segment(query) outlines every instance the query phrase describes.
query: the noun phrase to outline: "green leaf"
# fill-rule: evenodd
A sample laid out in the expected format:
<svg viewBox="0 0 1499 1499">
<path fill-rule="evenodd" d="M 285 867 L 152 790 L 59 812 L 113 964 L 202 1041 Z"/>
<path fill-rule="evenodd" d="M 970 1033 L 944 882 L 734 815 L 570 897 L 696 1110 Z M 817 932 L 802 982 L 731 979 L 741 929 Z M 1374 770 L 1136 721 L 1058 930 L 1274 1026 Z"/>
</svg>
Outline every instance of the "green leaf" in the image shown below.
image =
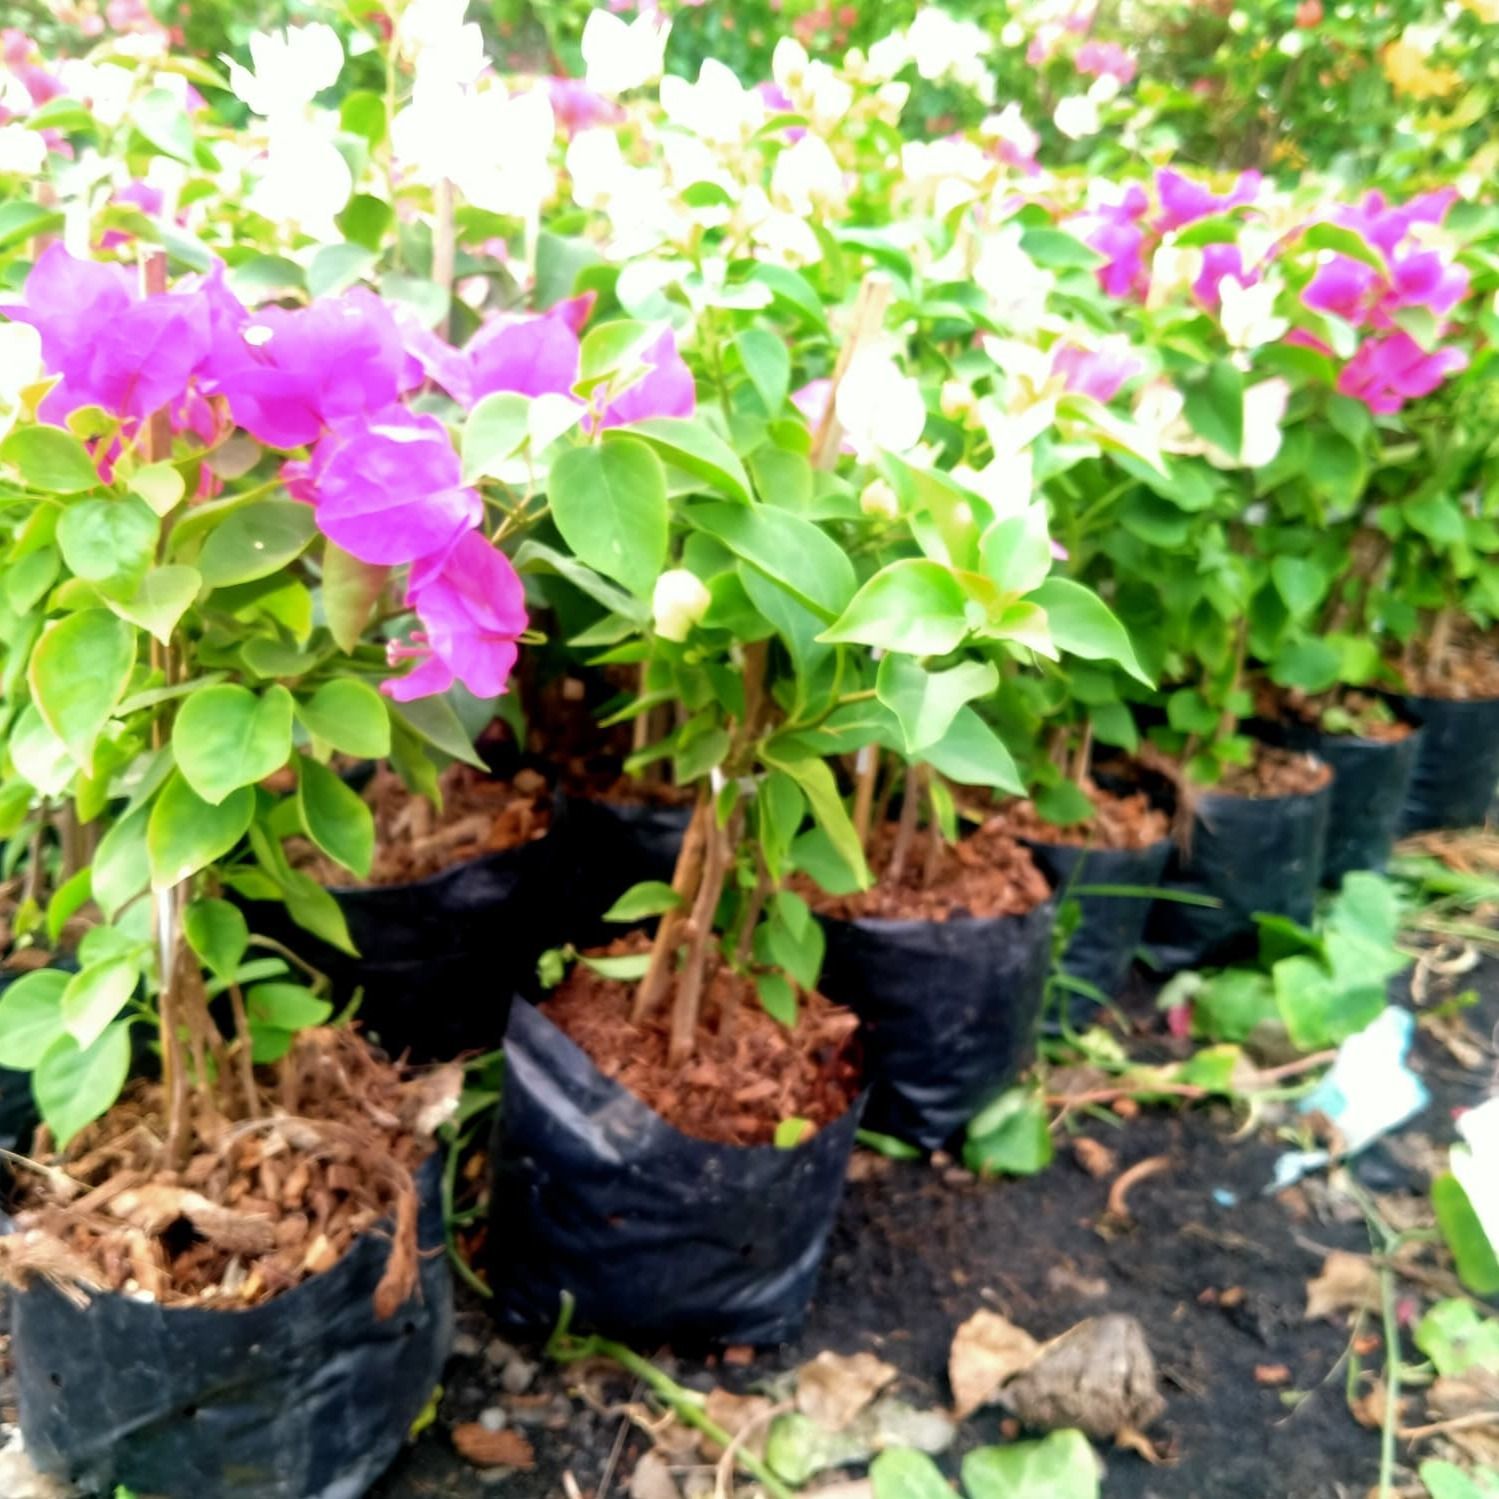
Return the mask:
<svg viewBox="0 0 1499 1499">
<path fill-rule="evenodd" d="M 482 770 L 488 769 L 473 747 L 471 737 L 446 697 L 435 696 L 390 706 L 389 710 L 421 738 L 444 754 Z"/>
<path fill-rule="evenodd" d="M 828 624 L 846 607 L 856 591 L 857 581 L 853 566 L 844 550 L 813 522 L 773 504 L 706 503 L 689 507 L 685 515 L 689 524 L 720 542 L 758 574 Z M 764 609 L 755 593 L 750 593 L 758 608 Z"/>
<path fill-rule="evenodd" d="M 896 1447 L 880 1452 L 870 1465 L 869 1473 L 874 1499 L 954 1499 L 953 1491 L 932 1458 L 925 1453 L 907 1448 Z"/>
<path fill-rule="evenodd" d="M 194 165 L 194 145 L 191 121 L 174 93 L 164 88 L 153 88 L 131 106 L 127 119 L 135 130 L 160 153 L 190 166 Z"/>
<path fill-rule="evenodd" d="M 1445 1240 L 1453 1256 L 1460 1279 L 1469 1290 L 1482 1297 L 1499 1296 L 1499 1247 L 1489 1242 L 1482 1223 L 1462 1186 L 1454 1175 L 1447 1171 L 1433 1180 L 1431 1190 L 1432 1207 Z"/>
<path fill-rule="evenodd" d="M 297 805 L 303 828 L 314 843 L 327 855 L 362 879 L 368 878 L 373 854 L 375 832 L 372 812 L 368 805 L 332 771 L 309 756 L 297 756 Z"/>
<path fill-rule="evenodd" d="M 868 885 L 870 878 L 859 838 L 838 791 L 832 772 L 825 762 L 811 759 L 783 761 L 773 760 L 767 755 L 766 760 L 772 769 L 781 771 L 792 778 L 806 797 L 815 821 L 827 836 L 842 863 L 853 873 L 861 888 Z"/>
<path fill-rule="evenodd" d="M 1079 1430 L 1054 1431 L 1043 1439 L 977 1449 L 967 1454 L 962 1463 L 963 1485 L 971 1499 L 1100 1499 L 1100 1464 L 1087 1437 Z"/>
<path fill-rule="evenodd" d="M 664 469 L 652 449 L 637 438 L 619 438 L 600 445 L 574 448 L 564 453 L 551 468 L 548 489 L 553 518 L 574 556 L 642 598 L 648 597 L 667 559 L 668 507 Z"/>
<path fill-rule="evenodd" d="M 320 999 L 304 986 L 290 983 L 264 983 L 251 986 L 246 995 L 246 1011 L 252 1025 L 291 1031 L 322 1025 L 331 1015 L 334 1007 L 329 1003 Z"/>
<path fill-rule="evenodd" d="M 1445 1377 L 1459 1375 L 1474 1366 L 1499 1374 L 1499 1318 L 1481 1316 L 1471 1303 L 1456 1298 L 1436 1303 L 1417 1324 L 1414 1335 L 1415 1344 L 1433 1363 L 1438 1374 Z"/>
<path fill-rule="evenodd" d="M 324 547 L 322 581 L 322 601 L 330 632 L 339 648 L 348 654 L 354 651 L 371 619 L 391 571 L 390 567 L 362 562 L 328 540 Z"/>
<path fill-rule="evenodd" d="M 612 922 L 634 922 L 662 914 L 682 904 L 682 899 L 669 884 L 659 881 L 644 881 L 631 886 L 604 914 L 603 919 Z"/>
<path fill-rule="evenodd" d="M 1104 263 L 1104 257 L 1082 241 L 1065 231 L 1043 226 L 1024 229 L 1020 239 L 1020 247 L 1035 264 L 1044 268 L 1057 269 L 1093 269 Z"/>
<path fill-rule="evenodd" d="M 88 965 L 70 979 L 61 997 L 60 1006 L 64 1027 L 81 1048 L 88 1049 L 116 1019 L 131 996 L 139 980 L 139 966 L 136 958 L 119 956 Z"/>
<path fill-rule="evenodd" d="M 959 709 L 946 733 L 921 753 L 922 760 L 959 785 L 991 787 L 1018 796 L 1025 795 L 1025 786 L 1010 752 L 991 727 L 969 705 Z"/>
<path fill-rule="evenodd" d="M 310 733 L 339 752 L 363 759 L 380 759 L 388 755 L 390 748 L 390 717 L 384 699 L 369 684 L 357 679 L 340 677 L 322 684 L 308 700 L 298 700 L 295 705 L 296 715 Z"/>
<path fill-rule="evenodd" d="M 1356 978 L 1351 981 L 1330 973 L 1324 965 L 1313 957 L 1299 955 L 1281 959 L 1274 965 L 1272 976 L 1277 1006 L 1293 1045 L 1301 1052 L 1309 1052 L 1336 1045 L 1361 1030 L 1386 1007 L 1386 987 L 1383 978 Z"/>
<path fill-rule="evenodd" d="M 1089 710 L 1089 717 L 1093 727 L 1095 738 L 1099 743 L 1123 749 L 1127 754 L 1133 754 L 1139 746 L 1139 735 L 1132 713 L 1123 702 L 1109 702 L 1092 706 Z"/>
<path fill-rule="evenodd" d="M 746 503 L 751 501 L 750 481 L 737 454 L 699 419 L 653 418 L 633 423 L 618 430 L 648 443 L 663 461 L 682 471 L 705 481 L 719 492 Z M 620 441 L 620 437 L 607 437 L 606 442 Z"/>
<path fill-rule="evenodd" d="M 795 1025 L 797 1013 L 796 992 L 792 985 L 783 975 L 773 972 L 756 974 L 755 983 L 761 1005 L 772 1018 L 789 1028 Z"/>
<path fill-rule="evenodd" d="M 268 500 L 251 503 L 231 512 L 210 534 L 196 563 L 207 587 L 216 588 L 256 580 L 277 572 L 301 554 L 317 532 L 314 507 L 298 502 Z"/>
<path fill-rule="evenodd" d="M 0 1066 L 22 1071 L 32 1071 L 56 1041 L 65 1035 L 61 1006 L 62 995 L 69 982 L 69 975 L 52 968 L 42 968 L 11 981 L 0 995 Z"/>
<path fill-rule="evenodd" d="M 135 660 L 135 631 L 105 609 L 85 609 L 46 628 L 33 650 L 28 672 L 33 699 L 42 718 L 86 774 L 92 774 L 95 742 L 127 688 Z"/>
<path fill-rule="evenodd" d="M 1308 226 L 1302 234 L 1302 243 L 1306 248 L 1316 250 L 1329 250 L 1356 260 L 1387 276 L 1390 270 L 1379 252 L 1352 229 L 1327 222 L 1317 222 Z"/>
<path fill-rule="evenodd" d="M 1053 1144 L 1043 1103 L 1038 1095 L 1023 1087 L 1015 1087 L 1004 1093 L 975 1117 L 968 1126 L 964 1149 L 964 1164 L 980 1175 L 1031 1175 L 1043 1170 L 1053 1157 Z"/>
<path fill-rule="evenodd" d="M 1322 600 L 1330 580 L 1319 566 L 1307 557 L 1276 556 L 1271 563 L 1271 576 L 1277 591 L 1293 617 L 1298 620 L 1306 619 Z"/>
<path fill-rule="evenodd" d="M 928 559 L 902 559 L 881 569 L 862 586 L 835 623 L 818 638 L 825 642 L 853 642 L 912 655 L 939 655 L 955 649 L 970 631 L 965 590 L 950 568 Z"/>
<path fill-rule="evenodd" d="M 1034 802 L 1038 814 L 1047 821 L 1060 827 L 1087 821 L 1095 815 L 1096 809 L 1090 798 L 1071 780 L 1063 780 L 1036 795 Z"/>
<path fill-rule="evenodd" d="M 1450 1461 L 1439 1459 L 1428 1459 L 1419 1464 L 1419 1476 L 1431 1499 L 1499 1499 L 1499 1471 L 1487 1466 L 1469 1471 Z"/>
<path fill-rule="evenodd" d="M 239 788 L 252 786 L 285 765 L 291 752 L 292 697 L 285 687 L 273 683 L 259 696 L 239 684 L 223 683 L 198 689 L 186 699 L 179 710 L 172 731 L 173 752 L 180 771 L 196 793 L 215 806 Z"/>
<path fill-rule="evenodd" d="M 49 942 L 55 946 L 58 942 L 64 926 L 92 897 L 92 874 L 90 868 L 86 867 L 77 871 L 58 887 L 47 904 L 46 921 L 46 930 Z"/>
<path fill-rule="evenodd" d="M 56 581 L 60 565 L 60 559 L 57 548 L 50 546 L 43 546 L 19 559 L 6 570 L 4 577 L 5 594 L 12 610 L 19 615 L 27 614 L 35 607 Z"/>
<path fill-rule="evenodd" d="M 134 591 L 150 566 L 159 532 L 159 518 L 146 502 L 132 494 L 120 499 L 89 499 L 70 506 L 59 519 L 56 536 L 65 563 L 76 576 L 95 583 L 114 584 L 125 591 Z"/>
<path fill-rule="evenodd" d="M 16 428 L 0 445 L 0 460 L 15 467 L 28 487 L 50 494 L 72 494 L 100 487 L 100 480 L 93 462 L 84 446 L 69 433 L 57 427 L 40 426 Z"/>
<path fill-rule="evenodd" d="M 505 391 L 487 394 L 473 407 L 464 424 L 461 439 L 462 479 L 465 484 L 471 484 L 481 477 L 496 476 L 498 468 L 525 444 L 529 435 L 530 398 L 515 392 Z"/>
<path fill-rule="evenodd" d="M 143 803 L 117 822 L 105 832 L 95 853 L 91 881 L 93 898 L 107 919 L 113 921 L 121 909 L 148 887 L 150 875 L 146 838 L 150 806 Z"/>
<path fill-rule="evenodd" d="M 773 1146 L 778 1149 L 793 1149 L 804 1143 L 816 1133 L 816 1126 L 811 1120 L 794 1116 L 782 1120 L 778 1123 L 773 1135 Z"/>
<path fill-rule="evenodd" d="M 1342 662 L 1342 654 L 1335 646 L 1322 639 L 1309 638 L 1293 642 L 1276 653 L 1270 665 L 1270 677 L 1277 685 L 1299 689 L 1310 694 L 1323 693 L 1338 683 Z"/>
<path fill-rule="evenodd" d="M 1061 650 L 1085 659 L 1113 660 L 1130 675 L 1147 686 L 1154 685 L 1139 663 L 1127 632 L 1105 603 L 1092 591 L 1068 579 L 1051 576 L 1028 596 L 1028 600 L 1044 610 L 1053 643 Z"/>
<path fill-rule="evenodd" d="M 778 891 L 770 898 L 769 917 L 757 933 L 757 947 L 763 939 L 763 958 L 791 975 L 803 989 L 813 989 L 817 984 L 825 951 L 825 938 L 821 926 L 813 917 L 805 901 L 792 891 Z"/>
<path fill-rule="evenodd" d="M 232 850 L 248 830 L 254 814 L 256 792 L 250 787 L 241 787 L 216 804 L 203 800 L 178 770 L 166 781 L 150 810 L 146 839 L 153 888 L 170 888 Z"/>
<path fill-rule="evenodd" d="M 643 977 L 649 964 L 649 953 L 642 953 L 611 957 L 594 957 L 580 953 L 580 961 L 606 979 L 622 981 L 634 981 Z"/>
<path fill-rule="evenodd" d="M 877 697 L 895 715 L 900 724 L 907 755 L 915 755 L 943 739 L 957 714 L 966 703 L 994 692 L 999 680 L 997 668 L 990 662 L 967 661 L 944 671 L 929 671 L 907 656 L 891 653 L 881 659 L 877 675 Z"/>
<path fill-rule="evenodd" d="M 183 927 L 186 938 L 195 953 L 219 979 L 227 981 L 234 977 L 248 948 L 249 932 L 246 918 L 238 906 L 220 898 L 204 897 L 190 903 L 184 912 Z"/>
<path fill-rule="evenodd" d="M 117 1100 L 128 1076 L 131 1057 L 128 1021 L 112 1024 L 86 1051 L 67 1035 L 52 1044 L 33 1074 L 33 1090 L 41 1115 L 51 1129 L 58 1149 L 65 1149 L 79 1131 L 109 1110 Z"/>
<path fill-rule="evenodd" d="M 1229 361 L 1221 360 L 1208 367 L 1204 377 L 1187 387 L 1184 410 L 1187 420 L 1197 433 L 1236 460 L 1240 457 L 1242 447 L 1244 408 L 1244 381 L 1242 373 Z"/>
<path fill-rule="evenodd" d="M 164 645 L 168 643 L 182 616 L 195 600 L 202 586 L 202 578 L 195 568 L 183 565 L 167 565 L 150 569 L 144 576 L 131 597 L 125 600 L 110 598 L 106 601 L 113 612 L 128 622 L 146 631 Z"/>
<path fill-rule="evenodd" d="M 163 461 L 143 466 L 128 478 L 130 493 L 142 499 L 157 517 L 165 516 L 181 502 L 185 495 L 185 480 L 181 471 L 168 462 Z"/>
<path fill-rule="evenodd" d="M 1039 505 L 1031 505 L 1019 514 L 1001 519 L 986 529 L 980 539 L 980 550 L 984 572 L 1001 590 L 1022 595 L 1029 594 L 1048 577 L 1052 565 L 1051 544 L 1045 509 Z"/>
<path fill-rule="evenodd" d="M 364 245 L 346 242 L 320 246 L 307 271 L 307 284 L 310 295 L 315 298 L 336 296 L 368 277 L 378 263 L 379 254 Z"/>
<path fill-rule="evenodd" d="M 363 137 L 372 148 L 380 145 L 387 133 L 387 114 L 385 101 L 381 94 L 368 90 L 354 90 L 347 94 L 340 103 L 339 112 L 340 126 L 344 131 Z"/>
<path fill-rule="evenodd" d="M 743 367 L 760 398 L 768 416 L 774 418 L 780 414 L 789 393 L 791 377 L 791 358 L 785 342 L 779 334 L 765 328 L 748 328 L 734 338 L 734 346 Z"/>
</svg>

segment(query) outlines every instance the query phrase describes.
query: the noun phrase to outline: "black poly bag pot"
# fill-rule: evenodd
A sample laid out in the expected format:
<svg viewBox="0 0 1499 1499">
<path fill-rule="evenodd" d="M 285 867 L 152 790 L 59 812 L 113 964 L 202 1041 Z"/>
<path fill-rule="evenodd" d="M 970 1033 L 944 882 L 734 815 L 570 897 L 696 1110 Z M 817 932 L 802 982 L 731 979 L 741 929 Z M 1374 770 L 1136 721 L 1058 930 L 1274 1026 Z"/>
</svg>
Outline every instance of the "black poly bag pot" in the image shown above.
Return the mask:
<svg viewBox="0 0 1499 1499">
<path fill-rule="evenodd" d="M 1400 835 L 1431 829 L 1483 826 L 1499 780 L 1499 699 L 1455 700 L 1407 695 L 1401 702 L 1423 726 L 1420 745 L 1399 822 Z"/>
<path fill-rule="evenodd" d="M 1356 870 L 1383 870 L 1390 856 L 1424 734 L 1419 728 L 1400 740 L 1380 740 L 1354 735 L 1330 733 L 1293 723 L 1284 727 L 1284 740 L 1290 747 L 1313 753 L 1334 770 L 1322 883 L 1337 886 L 1345 875 Z"/>
<path fill-rule="evenodd" d="M 1214 909 L 1165 899 L 1157 900 L 1147 921 L 1146 941 L 1156 967 L 1169 971 L 1228 961 L 1254 950 L 1257 938 L 1256 913 L 1283 915 L 1303 924 L 1310 923 L 1321 879 L 1333 781 L 1314 792 L 1255 798 L 1210 791 L 1197 792 L 1189 852 L 1173 849 L 1162 883 L 1164 890 L 1216 898 L 1221 904 Z"/>
<path fill-rule="evenodd" d="M 162 1306 L 114 1293 L 97 1294 L 80 1308 L 44 1280 L 12 1293 L 12 1348 L 25 1448 L 35 1466 L 94 1495 L 111 1496 L 116 1485 L 163 1499 L 361 1499 L 393 1460 L 440 1379 L 453 1332 L 452 1284 L 444 1246 L 440 1156 L 434 1154 L 419 1170 L 419 1282 L 411 1298 L 391 1317 L 377 1320 L 372 1301 L 389 1256 L 389 1236 L 377 1228 L 363 1234 L 336 1265 L 272 1300 L 241 1311 Z"/>
<path fill-rule="evenodd" d="M 278 939 L 332 979 L 334 996 L 344 1002 L 361 986 L 360 1024 L 391 1056 L 407 1055 L 416 1062 L 448 1060 L 465 1052 L 491 1051 L 502 1042 L 511 1000 L 517 992 L 534 997 L 537 991 L 536 962 L 544 950 L 559 944 L 569 908 L 566 884 L 560 879 L 559 856 L 566 839 L 567 805 L 558 797 L 547 834 L 530 842 L 458 863 L 416 882 L 378 886 L 330 888 L 345 916 L 358 957 L 341 952 L 295 925 L 281 905 L 260 901 L 246 906 L 251 929 Z"/>
<path fill-rule="evenodd" d="M 870 1096 L 865 1125 L 930 1150 L 940 1148 L 1013 1081 L 1031 1056 L 1049 969 L 1056 902 L 1053 897 L 1022 916 L 986 918 L 954 917 L 946 921 L 820 917 L 827 941 L 819 989 L 831 999 L 854 1010 L 861 1019 Z"/>
<path fill-rule="evenodd" d="M 1139 849 L 1113 849 L 1041 842 L 1021 839 L 1056 890 L 1059 902 L 1075 901 L 1079 909 L 1078 924 L 1068 942 L 1062 961 L 1064 971 L 1112 997 L 1121 989 L 1141 944 L 1153 897 L 1072 893 L 1073 889 L 1100 886 L 1151 888 L 1159 886 L 1172 846 L 1166 838 Z M 1088 1016 L 1094 1003 L 1081 994 L 1069 993 L 1066 998 L 1069 1014 L 1075 1021 Z"/>
<path fill-rule="evenodd" d="M 794 1149 L 716 1144 L 686 1136 L 607 1076 L 538 1009 L 516 1004 L 505 1036 L 506 1080 L 492 1145 L 491 1274 L 496 1315 L 512 1327 L 541 1330 L 554 1326 L 564 1291 L 575 1296 L 577 1324 L 610 1333 L 696 1344 L 714 1342 L 768 1346 L 794 1338 L 803 1322 L 841 1195 L 863 1101 Z"/>
<path fill-rule="evenodd" d="M 631 887 L 645 881 L 672 882 L 676 860 L 693 810 L 691 805 L 674 806 L 568 798 L 565 825 L 566 850 L 563 856 L 567 874 L 561 885 L 568 892 L 569 936 L 580 950 L 606 942 L 627 930 L 622 924 L 602 921 L 603 914 Z"/>
</svg>

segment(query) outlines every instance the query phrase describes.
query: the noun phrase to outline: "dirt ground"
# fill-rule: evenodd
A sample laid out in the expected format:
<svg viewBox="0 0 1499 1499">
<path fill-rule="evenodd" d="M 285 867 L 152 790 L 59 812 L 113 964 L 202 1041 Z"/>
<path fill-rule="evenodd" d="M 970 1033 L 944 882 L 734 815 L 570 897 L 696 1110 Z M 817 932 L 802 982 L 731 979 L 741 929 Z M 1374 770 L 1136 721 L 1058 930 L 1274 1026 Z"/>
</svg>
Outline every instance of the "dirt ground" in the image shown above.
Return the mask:
<svg viewBox="0 0 1499 1499">
<path fill-rule="evenodd" d="M 1268 1133 L 1236 1138 L 1237 1121 L 1226 1107 L 1149 1111 L 1117 1129 L 1089 1121 L 1084 1132 L 1115 1150 L 1121 1168 L 1162 1153 L 1172 1164 L 1129 1194 L 1135 1227 L 1110 1234 L 1101 1228 L 1109 1181 L 1087 1175 L 1064 1144 L 1053 1166 L 1035 1179 L 981 1183 L 954 1168 L 860 1156 L 837 1223 L 815 1303 L 800 1341 L 732 1369 L 686 1356 L 666 1362 L 681 1381 L 706 1391 L 718 1383 L 743 1390 L 822 1351 L 872 1350 L 902 1370 L 897 1392 L 918 1406 L 949 1406 L 946 1366 L 952 1333 L 974 1310 L 990 1306 L 1041 1337 L 1106 1310 L 1132 1313 L 1143 1324 L 1160 1368 L 1168 1410 L 1151 1433 L 1170 1456 L 1158 1467 L 1125 1450 L 1106 1453 L 1105 1499 L 1362 1499 L 1377 1476 L 1378 1435 L 1354 1422 L 1344 1398 L 1345 1327 L 1304 1320 L 1306 1285 L 1330 1249 L 1369 1249 L 1363 1221 L 1336 1221 L 1317 1182 L 1279 1197 L 1265 1192 L 1280 1145 Z M 627 1378 L 587 1382 L 596 1409 L 567 1393 L 579 1385 L 578 1371 L 537 1367 L 519 1397 L 505 1391 L 522 1383 L 539 1354 L 496 1343 L 477 1299 L 464 1301 L 465 1355 L 451 1364 L 439 1418 L 375 1490 L 374 1499 L 469 1499 L 500 1492 L 518 1499 L 566 1494 L 568 1473 L 583 1496 L 624 1495 L 645 1438 L 608 1405 L 635 1396 Z M 1432 1150 L 1451 1141 L 1453 1109 L 1477 1102 L 1492 1088 L 1492 1040 L 1499 1025 L 1499 963 L 1488 960 L 1461 981 L 1482 995 L 1467 1024 L 1490 1048 L 1484 1067 L 1465 1072 L 1446 1049 L 1423 1033 L 1414 1063 L 1433 1093 L 1432 1104 L 1391 1143 L 1367 1151 L 1357 1174 L 1373 1193 L 1425 1193 Z M 450 1428 L 497 1409 L 535 1448 L 535 1469 L 495 1474 L 476 1469 L 453 1452 Z M 940 1464 L 953 1474 L 964 1450 L 1001 1439 L 998 1410 L 970 1417 Z M 1290 1372 L 1284 1383 L 1262 1384 L 1255 1373 L 1281 1364 Z M 1134 1010 L 1145 1021 L 1151 1000 L 1142 993 Z"/>
</svg>

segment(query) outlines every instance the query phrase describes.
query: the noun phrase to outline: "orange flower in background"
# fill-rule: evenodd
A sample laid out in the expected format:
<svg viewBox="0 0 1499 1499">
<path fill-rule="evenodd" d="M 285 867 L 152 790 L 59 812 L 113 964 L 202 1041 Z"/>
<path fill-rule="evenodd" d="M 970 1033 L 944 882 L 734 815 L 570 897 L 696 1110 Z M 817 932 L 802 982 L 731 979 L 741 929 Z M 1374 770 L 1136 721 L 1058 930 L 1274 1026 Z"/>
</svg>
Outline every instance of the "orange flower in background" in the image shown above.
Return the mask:
<svg viewBox="0 0 1499 1499">
<path fill-rule="evenodd" d="M 1418 100 L 1443 98 L 1460 86 L 1461 78 L 1452 68 L 1433 68 L 1427 64 L 1421 52 L 1410 42 L 1401 40 L 1388 44 L 1381 54 L 1385 74 L 1396 92 Z"/>
<path fill-rule="evenodd" d="M 1324 9 L 1323 0 L 1302 0 L 1296 9 L 1295 23 L 1298 28 L 1310 29 L 1320 25 L 1324 18 Z"/>
</svg>

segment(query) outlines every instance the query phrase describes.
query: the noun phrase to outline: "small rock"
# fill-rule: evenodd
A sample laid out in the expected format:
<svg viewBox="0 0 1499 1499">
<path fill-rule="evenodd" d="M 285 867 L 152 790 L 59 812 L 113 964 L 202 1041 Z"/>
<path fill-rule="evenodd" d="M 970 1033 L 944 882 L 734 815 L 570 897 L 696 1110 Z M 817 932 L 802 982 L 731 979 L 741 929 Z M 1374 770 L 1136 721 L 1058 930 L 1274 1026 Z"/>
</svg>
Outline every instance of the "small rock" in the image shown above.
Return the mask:
<svg viewBox="0 0 1499 1499">
<path fill-rule="evenodd" d="M 480 1341 L 474 1335 L 464 1332 L 459 1332 L 454 1336 L 451 1350 L 454 1357 L 471 1359 L 479 1357 L 482 1347 Z"/>
<path fill-rule="evenodd" d="M 517 1356 L 517 1350 L 510 1344 L 499 1338 L 492 1338 L 484 1349 L 484 1355 L 487 1362 L 495 1368 L 502 1368 Z"/>
<path fill-rule="evenodd" d="M 506 1426 L 508 1418 L 504 1410 L 496 1406 L 491 1406 L 482 1411 L 478 1417 L 479 1424 L 489 1431 L 498 1432 Z"/>
<path fill-rule="evenodd" d="M 539 1365 L 515 1354 L 505 1365 L 501 1375 L 501 1385 L 507 1394 L 516 1395 L 525 1393 L 533 1383 L 539 1370 Z"/>
</svg>

